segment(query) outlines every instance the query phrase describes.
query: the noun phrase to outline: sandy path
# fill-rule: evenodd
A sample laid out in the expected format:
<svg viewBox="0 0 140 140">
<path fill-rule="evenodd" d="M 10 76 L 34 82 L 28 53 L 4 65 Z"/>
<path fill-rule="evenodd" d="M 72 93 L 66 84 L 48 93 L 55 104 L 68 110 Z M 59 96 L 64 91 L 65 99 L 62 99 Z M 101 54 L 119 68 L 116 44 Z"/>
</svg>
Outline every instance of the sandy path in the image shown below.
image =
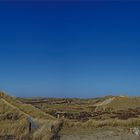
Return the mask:
<svg viewBox="0 0 140 140">
<path fill-rule="evenodd" d="M 75 129 L 68 129 L 62 130 L 62 132 L 60 134 L 61 137 L 60 140 L 140 140 L 140 137 L 139 137 L 135 135 L 130 132 L 127 131 L 120 128 L 114 129 L 115 128 L 111 129 L 110 128 L 104 129 L 98 129 L 98 130 L 94 128 L 95 129 L 79 129 L 81 130 Z"/>
</svg>

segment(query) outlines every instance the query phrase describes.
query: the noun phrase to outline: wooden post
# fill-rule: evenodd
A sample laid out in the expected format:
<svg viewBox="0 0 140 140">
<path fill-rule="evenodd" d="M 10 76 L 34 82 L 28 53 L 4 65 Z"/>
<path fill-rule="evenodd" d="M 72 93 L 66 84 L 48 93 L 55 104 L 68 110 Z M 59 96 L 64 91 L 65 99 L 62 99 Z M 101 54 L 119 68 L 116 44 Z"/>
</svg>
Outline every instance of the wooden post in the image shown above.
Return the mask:
<svg viewBox="0 0 140 140">
<path fill-rule="evenodd" d="M 30 135 L 33 131 L 34 130 L 38 128 L 38 127 L 33 121 L 31 117 L 29 117 L 27 118 L 28 124 L 28 130 Z"/>
<path fill-rule="evenodd" d="M 31 134 L 32 129 L 31 122 L 29 122 L 29 134 Z"/>
</svg>

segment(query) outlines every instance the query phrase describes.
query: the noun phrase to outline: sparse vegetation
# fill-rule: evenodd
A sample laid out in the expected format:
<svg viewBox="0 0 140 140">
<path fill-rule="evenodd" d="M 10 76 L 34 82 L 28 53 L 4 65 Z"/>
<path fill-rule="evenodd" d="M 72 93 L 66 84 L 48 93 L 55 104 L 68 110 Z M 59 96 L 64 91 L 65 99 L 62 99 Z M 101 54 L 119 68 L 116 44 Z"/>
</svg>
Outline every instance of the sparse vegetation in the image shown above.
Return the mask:
<svg viewBox="0 0 140 140">
<path fill-rule="evenodd" d="M 27 99 L 11 97 L 6 94 L 1 92 L 0 95 L 0 136 L 7 135 L 15 136 L 15 140 L 52 140 L 59 139 L 59 132 L 62 127 L 62 130 L 69 128 L 73 128 L 77 129 L 81 128 L 85 129 L 94 128 L 102 128 L 107 126 L 112 127 L 130 128 L 133 127 L 140 127 L 140 98 L 138 97 L 133 98 L 125 97 L 116 97 L 110 96 L 101 98 L 89 99 L 55 99 L 51 98 Z M 27 119 L 28 117 L 32 117 L 33 121 L 38 126 L 37 129 L 33 129 L 31 133 L 29 133 L 29 125 Z"/>
</svg>

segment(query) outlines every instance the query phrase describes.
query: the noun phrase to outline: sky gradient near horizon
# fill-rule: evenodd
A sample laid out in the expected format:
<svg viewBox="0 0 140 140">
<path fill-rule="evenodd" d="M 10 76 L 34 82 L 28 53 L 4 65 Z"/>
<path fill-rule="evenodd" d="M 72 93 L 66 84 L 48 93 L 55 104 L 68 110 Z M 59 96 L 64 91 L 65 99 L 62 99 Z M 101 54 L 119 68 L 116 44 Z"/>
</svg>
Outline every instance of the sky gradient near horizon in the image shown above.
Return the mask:
<svg viewBox="0 0 140 140">
<path fill-rule="evenodd" d="M 64 2 L 0 2 L 0 89 L 5 91 L 12 95 L 26 97 L 38 96 L 61 97 L 79 97 L 84 98 L 91 97 L 104 96 L 110 94 L 117 95 L 126 94 L 124 95 L 136 96 L 140 95 L 140 16 L 140 2 L 95 2 Z"/>
</svg>

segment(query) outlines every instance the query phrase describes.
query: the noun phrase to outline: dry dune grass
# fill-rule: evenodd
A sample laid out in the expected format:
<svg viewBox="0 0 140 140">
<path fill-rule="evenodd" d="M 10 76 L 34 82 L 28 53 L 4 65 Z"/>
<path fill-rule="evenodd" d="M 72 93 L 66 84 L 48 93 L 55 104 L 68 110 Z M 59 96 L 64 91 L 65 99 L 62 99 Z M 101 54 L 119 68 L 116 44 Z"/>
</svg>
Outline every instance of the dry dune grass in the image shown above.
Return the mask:
<svg viewBox="0 0 140 140">
<path fill-rule="evenodd" d="M 27 120 L 25 119 L 21 119 L 23 120 L 13 121 L 7 121 L 9 120 L 4 121 L 0 121 L 0 136 L 10 135 L 15 136 L 15 139 L 13 140 L 53 140 L 58 137 L 58 133 L 61 127 L 61 122 L 59 121 L 53 121 L 39 120 L 35 120 L 35 121 L 38 125 L 38 129 L 37 129 L 31 133 L 29 133 Z"/>
<path fill-rule="evenodd" d="M 3 135 L 15 135 L 15 139 L 18 140 L 53 140 L 59 138 L 58 136 L 58 132 L 59 132 L 63 124 L 65 129 L 66 128 L 72 127 L 79 128 L 88 128 L 93 127 L 95 128 L 107 126 L 116 127 L 116 126 L 123 127 L 131 127 L 140 126 L 140 118 L 133 118 L 125 120 L 113 119 L 109 118 L 102 120 L 98 120 L 92 119 L 85 122 L 75 121 L 64 119 L 63 121 L 57 120 L 55 118 L 48 114 L 33 106 L 34 105 L 27 104 L 20 102 L 17 98 L 11 97 L 6 94 L 2 92 L 0 92 L 0 136 Z M 140 106 L 140 98 L 117 97 L 115 97 L 115 98 L 111 103 L 110 103 L 104 106 L 107 107 L 112 107 L 116 109 L 117 110 L 124 109 L 128 108 L 128 103 L 130 108 L 134 108 Z M 37 124 L 38 128 L 31 132 L 29 136 L 29 125 L 27 121 L 28 116 L 32 117 L 33 121 Z M 104 100 L 100 101 L 103 102 Z"/>
<path fill-rule="evenodd" d="M 10 135 L 14 136 L 16 140 L 24 140 L 24 139 L 28 140 L 29 137 L 28 132 L 27 125 L 28 127 L 26 119 L 21 119 L 23 120 L 13 121 L 7 121 L 9 120 L 4 121 L 0 121 L 0 136 Z"/>
<path fill-rule="evenodd" d="M 0 120 L 3 120 L 7 118 L 8 119 L 9 118 L 10 120 L 10 118 L 15 120 L 25 118 L 27 118 L 29 115 L 23 112 L 18 108 L 10 104 L 3 99 L 0 99 Z"/>
<path fill-rule="evenodd" d="M 20 111 L 25 112 L 23 113 L 33 117 L 43 119 L 54 119 L 54 117 L 50 116 L 52 115 L 47 114 L 39 109 L 31 105 L 27 104 L 25 104 L 16 99 L 17 98 L 11 97 L 9 96 L 2 92 L 1 92 L 0 96 L 4 101 L 5 99 L 5 103 L 6 102 L 12 106 L 19 109 Z"/>
<path fill-rule="evenodd" d="M 58 122 L 58 120 L 54 121 L 38 120 L 34 120 L 37 121 L 40 126 L 41 126 L 33 135 L 32 139 L 35 140 L 50 140 L 59 139 L 59 138 L 58 134 L 62 126 L 62 121 L 59 120 Z"/>
<path fill-rule="evenodd" d="M 31 105 L 24 104 L 19 101 L 15 98 L 9 96 L 4 93 L 1 92 L 0 95 L 0 136 L 11 135 L 15 136 L 14 140 L 50 140 L 54 137 L 57 137 L 57 135 L 61 125 L 60 126 L 60 121 L 58 121 L 51 116 Z M 29 116 L 32 117 L 33 121 L 37 124 L 38 128 L 33 130 L 32 133 L 29 134 L 29 125 L 27 119 Z"/>
<path fill-rule="evenodd" d="M 140 118 L 132 118 L 134 119 L 122 120 L 116 119 L 100 120 L 91 120 L 84 122 L 80 122 L 76 121 L 78 122 L 68 120 L 64 120 L 64 127 L 84 127 L 82 128 L 86 127 L 84 128 L 97 127 L 102 127 L 106 126 L 117 127 L 115 126 L 124 127 L 133 127 L 140 126 Z"/>
<path fill-rule="evenodd" d="M 104 107 L 108 108 L 112 108 L 114 110 L 126 110 L 130 108 L 135 109 L 133 108 L 140 107 L 140 97 L 131 97 L 123 96 L 125 97 L 117 96 L 119 97 L 115 97 L 113 101 L 110 103 L 104 106 Z"/>
</svg>

